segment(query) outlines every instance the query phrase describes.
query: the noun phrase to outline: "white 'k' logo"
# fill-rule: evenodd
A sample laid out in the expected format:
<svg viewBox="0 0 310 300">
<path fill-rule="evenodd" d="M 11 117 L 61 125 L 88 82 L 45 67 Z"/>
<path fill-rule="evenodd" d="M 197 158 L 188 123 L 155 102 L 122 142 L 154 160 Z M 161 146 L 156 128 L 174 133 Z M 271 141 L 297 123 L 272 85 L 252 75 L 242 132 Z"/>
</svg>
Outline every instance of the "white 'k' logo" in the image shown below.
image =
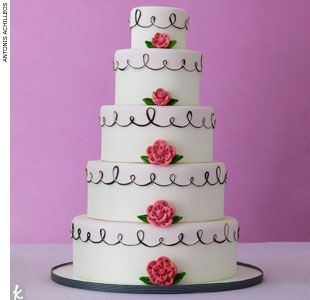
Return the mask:
<svg viewBox="0 0 310 300">
<path fill-rule="evenodd" d="M 24 299 L 23 295 L 22 294 L 23 291 L 20 287 L 19 289 L 19 285 L 15 285 L 15 289 L 13 291 L 14 300 L 20 300 Z"/>
</svg>

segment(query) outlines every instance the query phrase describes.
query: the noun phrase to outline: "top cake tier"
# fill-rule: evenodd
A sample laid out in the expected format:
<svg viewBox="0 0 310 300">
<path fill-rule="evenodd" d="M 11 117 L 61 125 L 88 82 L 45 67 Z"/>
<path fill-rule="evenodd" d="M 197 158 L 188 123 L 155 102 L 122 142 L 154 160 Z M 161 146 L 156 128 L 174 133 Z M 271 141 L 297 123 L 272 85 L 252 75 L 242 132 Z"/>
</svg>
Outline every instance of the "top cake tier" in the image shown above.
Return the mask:
<svg viewBox="0 0 310 300">
<path fill-rule="evenodd" d="M 131 31 L 131 48 L 145 48 L 145 41 L 151 41 L 153 36 L 158 32 L 168 34 L 171 40 L 177 41 L 173 48 L 186 49 L 186 36 L 188 28 L 188 17 L 187 12 L 183 9 L 168 7 L 145 6 L 147 7 L 138 7 L 131 10 L 129 23 Z"/>
</svg>

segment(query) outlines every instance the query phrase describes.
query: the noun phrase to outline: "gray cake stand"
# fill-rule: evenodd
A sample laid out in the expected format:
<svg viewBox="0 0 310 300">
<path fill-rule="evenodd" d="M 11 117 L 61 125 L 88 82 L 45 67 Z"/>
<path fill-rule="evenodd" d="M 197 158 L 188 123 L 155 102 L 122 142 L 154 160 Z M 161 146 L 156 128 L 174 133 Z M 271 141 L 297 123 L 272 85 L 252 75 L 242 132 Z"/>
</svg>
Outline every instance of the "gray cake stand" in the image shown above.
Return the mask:
<svg viewBox="0 0 310 300">
<path fill-rule="evenodd" d="M 73 276 L 73 266 L 71 261 L 67 263 L 61 264 L 56 266 L 51 269 L 51 279 L 58 284 L 70 287 L 88 290 L 117 293 L 144 294 L 180 294 L 191 293 L 214 292 L 225 291 L 245 288 L 255 286 L 263 281 L 263 271 L 258 267 L 248 264 L 240 262 L 237 263 L 237 274 L 235 277 L 220 281 L 212 282 L 204 284 L 196 284 L 180 285 L 180 284 L 168 286 L 142 285 L 128 285 L 108 284 L 84 280 Z"/>
</svg>

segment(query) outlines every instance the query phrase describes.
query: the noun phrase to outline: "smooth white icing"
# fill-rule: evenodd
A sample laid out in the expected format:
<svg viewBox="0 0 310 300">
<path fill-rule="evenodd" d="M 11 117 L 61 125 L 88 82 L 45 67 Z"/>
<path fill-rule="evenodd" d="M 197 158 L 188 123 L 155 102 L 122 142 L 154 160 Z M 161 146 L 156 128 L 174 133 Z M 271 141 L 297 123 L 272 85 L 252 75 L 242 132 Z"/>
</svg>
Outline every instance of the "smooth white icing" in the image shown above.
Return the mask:
<svg viewBox="0 0 310 300">
<path fill-rule="evenodd" d="M 121 239 L 122 243 L 113 246 L 102 243 L 83 242 L 79 239 L 73 241 L 73 261 L 74 275 L 81 278 L 107 283 L 126 284 L 144 284 L 139 280 L 139 276 L 147 276 L 146 265 L 161 256 L 168 256 L 177 266 L 179 272 L 187 272 L 181 284 L 203 283 L 233 277 L 236 273 L 236 242 L 238 227 L 236 219 L 229 217 L 216 221 L 176 224 L 164 229 L 153 227 L 148 224 L 104 221 L 91 219 L 83 215 L 74 218 L 74 238 L 78 237 L 78 228 L 82 240 L 87 240 L 87 235 L 95 242 L 103 239 L 103 231 L 99 231 L 104 229 L 104 240 L 108 243 L 115 244 Z M 180 243 L 175 246 L 169 246 L 161 245 L 153 247 L 148 247 L 142 244 L 135 246 L 126 246 L 122 244 L 139 244 L 139 239 L 149 246 L 158 244 L 160 239 L 165 244 L 172 244 L 177 242 L 183 234 L 182 241 L 187 244 L 195 244 L 190 246 Z M 197 231 L 202 231 L 202 241 L 209 244 L 205 245 L 197 240 Z M 211 242 L 215 236 L 218 241 L 225 240 L 223 243 Z M 226 233 L 227 238 L 230 242 L 225 239 L 224 225 L 227 224 Z M 141 232 L 137 238 L 137 231 Z"/>
<path fill-rule="evenodd" d="M 117 50 L 115 54 L 114 65 L 116 79 L 115 90 L 115 106 L 102 106 L 100 120 L 102 131 L 102 159 L 108 161 L 89 161 L 87 167 L 88 197 L 87 215 L 78 216 L 74 219 L 73 242 L 73 269 L 76 277 L 105 283 L 126 284 L 144 284 L 139 280 L 139 276 L 147 276 L 146 265 L 161 256 L 167 256 L 178 266 L 178 271 L 187 273 L 180 284 L 199 284 L 233 277 L 236 273 L 236 242 L 238 235 L 238 222 L 233 218 L 224 216 L 224 189 L 227 175 L 225 165 L 219 162 L 210 162 L 213 158 L 213 129 L 215 124 L 210 116 L 214 113 L 212 108 L 199 107 L 199 81 L 202 68 L 202 54 L 196 51 L 185 50 L 188 19 L 187 12 L 182 9 L 162 7 L 140 7 L 137 16 L 136 9 L 132 9 L 130 18 L 132 49 Z M 156 139 L 164 139 L 177 148 L 177 153 L 184 155 L 184 159 L 174 165 L 164 166 L 155 166 L 140 162 L 140 156 L 145 154 L 146 147 L 152 144 Z M 166 228 L 161 228 L 139 221 L 136 216 L 146 214 L 147 205 L 153 204 L 157 200 L 166 200 L 176 208 L 176 215 L 184 217 L 181 221 Z M 158 107 L 145 105 L 142 98 L 152 98 L 152 93 L 158 88 L 164 88 L 180 101 L 174 106 Z M 178 40 L 173 49 L 148 49 L 144 42 L 151 39 L 156 32 L 168 33 L 171 39 Z M 190 121 L 190 125 L 180 128 L 168 124 L 184 125 Z M 209 128 L 195 128 L 203 124 Z M 141 125 L 127 124 L 134 121 Z M 150 112 L 156 114 L 154 118 L 150 117 Z M 155 26 L 168 27 L 160 29 Z"/>
<path fill-rule="evenodd" d="M 163 88 L 171 93 L 179 101 L 176 105 L 199 105 L 199 83 L 200 73 L 196 69 L 201 70 L 202 67 L 201 62 L 202 58 L 201 53 L 196 51 L 176 49 L 124 49 L 116 51 L 115 56 L 114 66 L 122 69 L 126 68 L 124 71 L 116 70 L 115 74 L 116 78 L 115 87 L 115 104 L 144 105 L 142 98 L 152 97 L 152 92 L 159 88 Z M 184 65 L 187 69 L 192 71 L 187 71 L 183 69 L 176 71 L 172 71 L 162 67 L 164 64 L 173 69 L 178 69 Z M 156 69 L 163 69 L 154 71 L 146 67 L 142 67 L 146 61 L 149 67 Z M 142 68 L 136 69 L 128 66 L 128 61 L 131 66 Z"/>
<path fill-rule="evenodd" d="M 141 162 L 141 155 L 146 155 L 146 148 L 156 140 L 161 139 L 176 147 L 178 153 L 185 157 L 178 163 L 186 163 L 207 162 L 213 160 L 213 132 L 214 112 L 212 108 L 206 107 L 188 107 L 181 106 L 177 107 L 171 106 L 166 107 L 148 106 L 102 106 L 100 115 L 102 124 L 111 125 L 116 121 L 120 126 L 116 124 L 110 127 L 102 125 L 101 159 L 107 161 L 130 162 Z M 145 127 L 133 125 L 127 126 L 131 120 L 140 125 L 147 124 L 151 120 L 157 125 L 151 124 Z M 172 123 L 177 126 L 166 126 Z M 185 128 L 176 127 L 181 126 Z"/>
<path fill-rule="evenodd" d="M 177 44 L 173 48 L 186 48 L 186 40 L 187 28 L 179 29 L 175 27 L 183 28 L 187 22 L 188 17 L 187 13 L 184 9 L 168 7 L 159 7 L 153 6 L 151 7 L 137 7 L 132 9 L 130 13 L 130 17 L 131 37 L 131 48 L 146 48 L 145 41 L 151 41 L 152 37 L 158 32 L 168 34 L 171 40 L 176 40 Z M 175 26 L 169 26 L 171 23 L 169 17 Z M 133 26 L 138 23 L 136 22 L 139 21 L 139 25 Z M 153 26 L 148 26 L 153 23 Z M 162 27 L 167 27 L 165 29 Z M 158 28 L 158 26 L 162 28 Z"/>
<path fill-rule="evenodd" d="M 181 222 L 204 221 L 213 220 L 223 218 L 224 214 L 224 182 L 226 173 L 225 164 L 218 162 L 195 164 L 177 164 L 164 167 L 157 166 L 140 163 L 115 163 L 100 161 L 89 161 L 87 167 L 88 191 L 88 216 L 93 218 L 118 221 L 128 221 L 137 222 L 137 215 L 145 214 L 147 206 L 158 200 L 165 200 L 175 206 L 176 210 L 176 214 L 183 217 Z M 155 175 L 154 179 L 155 183 L 150 183 L 151 174 Z M 111 183 L 116 179 L 117 182 L 110 184 L 104 184 L 100 181 L 101 177 L 105 183 Z M 206 174 L 209 174 L 208 180 L 212 185 L 206 183 Z M 173 180 L 177 184 L 171 184 L 171 176 L 174 176 Z M 223 184 L 218 183 L 217 175 Z M 118 168 L 118 174 L 115 169 L 116 165 Z M 219 166 L 220 173 L 216 174 Z M 195 185 L 191 184 L 191 177 Z M 128 184 L 134 180 L 134 183 Z"/>
</svg>

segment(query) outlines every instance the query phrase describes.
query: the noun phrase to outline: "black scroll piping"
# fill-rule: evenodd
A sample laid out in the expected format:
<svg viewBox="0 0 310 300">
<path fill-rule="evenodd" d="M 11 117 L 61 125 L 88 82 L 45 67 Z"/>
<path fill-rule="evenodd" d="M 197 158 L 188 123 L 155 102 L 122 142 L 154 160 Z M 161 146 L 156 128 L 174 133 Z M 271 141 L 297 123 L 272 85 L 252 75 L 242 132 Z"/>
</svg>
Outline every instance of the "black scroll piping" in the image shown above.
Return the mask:
<svg viewBox="0 0 310 300">
<path fill-rule="evenodd" d="M 202 72 L 203 67 L 202 66 L 202 56 L 201 54 L 200 64 L 196 61 L 193 68 L 189 68 L 185 65 L 187 64 L 186 59 L 183 58 L 179 67 L 173 68 L 169 66 L 169 62 L 165 59 L 162 61 L 162 65 L 157 68 L 156 68 L 149 66 L 150 56 L 148 53 L 144 53 L 143 56 L 143 60 L 142 65 L 138 66 L 136 66 L 132 65 L 129 59 L 126 60 L 126 63 L 124 67 L 120 66 L 120 64 L 118 60 L 113 61 L 113 67 L 114 71 L 118 70 L 123 71 L 127 69 L 128 68 L 130 68 L 138 70 L 144 68 L 144 67 L 150 69 L 148 70 L 156 71 L 160 70 L 165 69 L 172 71 L 178 71 L 183 69 L 189 72 L 195 72 L 193 71 Z"/>
<path fill-rule="evenodd" d="M 226 183 L 227 179 L 227 170 L 222 176 L 222 170 L 220 166 L 217 166 L 215 172 L 215 180 L 210 181 L 210 172 L 206 171 L 204 174 L 204 182 L 200 183 L 196 183 L 193 176 L 190 177 L 188 182 L 184 184 L 176 183 L 176 174 L 170 174 L 169 178 L 169 182 L 165 184 L 161 184 L 156 181 L 157 177 L 156 173 L 150 173 L 149 180 L 144 183 L 136 183 L 136 175 L 132 174 L 129 176 L 130 180 L 126 182 L 122 182 L 118 181 L 119 174 L 120 170 L 119 166 L 115 165 L 112 170 L 112 180 L 108 181 L 104 181 L 104 172 L 100 170 L 98 172 L 100 177 L 96 180 L 94 180 L 93 172 L 86 170 L 87 183 L 102 184 L 108 185 L 117 184 L 122 186 L 126 186 L 131 184 L 135 184 L 137 186 L 142 187 L 154 184 L 161 187 L 167 187 L 173 185 L 180 187 L 186 187 L 192 185 L 196 187 L 202 187 L 206 185 L 214 186 L 218 184 L 222 185 Z"/>
<path fill-rule="evenodd" d="M 176 15 L 175 13 L 171 13 L 169 16 L 169 24 L 165 26 L 160 26 L 157 24 L 156 23 L 156 16 L 151 16 L 150 19 L 150 23 L 147 25 L 142 25 L 140 22 L 140 20 L 142 16 L 142 12 L 140 9 L 136 9 L 135 11 L 134 24 L 130 26 L 130 30 L 131 29 L 137 26 L 143 28 L 149 28 L 153 26 L 159 29 L 166 29 L 170 27 L 174 27 L 174 28 L 182 30 L 184 29 L 188 30 L 189 17 L 184 20 L 184 25 L 182 26 L 177 26 L 176 23 Z"/>
<path fill-rule="evenodd" d="M 230 227 L 228 223 L 225 223 L 223 230 L 223 238 L 219 238 L 215 233 L 209 241 L 203 239 L 204 231 L 201 229 L 197 230 L 196 235 L 196 239 L 193 243 L 188 243 L 184 241 L 185 235 L 184 233 L 179 233 L 175 242 L 171 243 L 166 243 L 164 237 L 159 237 L 157 241 L 153 244 L 148 244 L 144 241 L 145 239 L 145 232 L 142 230 L 138 230 L 136 233 L 137 243 L 124 243 L 124 234 L 120 233 L 117 234 L 115 242 L 110 242 L 106 241 L 106 229 L 102 228 L 99 231 L 100 238 L 96 240 L 92 238 L 91 233 L 87 232 L 85 238 L 82 238 L 82 232 L 81 228 L 75 229 L 74 223 L 72 223 L 71 232 L 71 239 L 78 240 L 85 243 L 89 242 L 94 244 L 98 244 L 103 243 L 109 246 L 114 246 L 120 244 L 126 246 L 135 246 L 142 245 L 151 248 L 153 248 L 161 245 L 166 246 L 175 246 L 179 244 L 186 246 L 193 246 L 199 243 L 203 245 L 209 245 L 214 243 L 221 244 L 226 242 L 230 243 L 238 241 L 238 236 L 239 228 L 233 231 L 231 239 L 229 236 L 230 232 Z"/>
<path fill-rule="evenodd" d="M 118 120 L 119 114 L 117 111 L 113 111 L 113 119 L 111 123 L 107 123 L 104 116 L 99 116 L 100 126 L 102 127 L 106 126 L 107 127 L 112 127 L 116 125 L 120 127 L 127 127 L 133 125 L 140 127 L 145 127 L 151 125 L 161 128 L 171 127 L 184 128 L 191 126 L 198 129 L 200 128 L 213 129 L 215 128 L 216 121 L 214 113 L 210 113 L 210 121 L 206 124 L 208 118 L 202 117 L 200 125 L 196 125 L 192 123 L 193 115 L 193 111 L 188 111 L 186 115 L 186 123 L 182 124 L 177 124 L 174 116 L 169 118 L 169 123 L 165 124 L 159 124 L 155 122 L 157 110 L 152 107 L 150 107 L 145 110 L 147 121 L 146 123 L 140 123 L 136 122 L 135 117 L 131 115 L 127 123 L 120 123 Z"/>
</svg>

